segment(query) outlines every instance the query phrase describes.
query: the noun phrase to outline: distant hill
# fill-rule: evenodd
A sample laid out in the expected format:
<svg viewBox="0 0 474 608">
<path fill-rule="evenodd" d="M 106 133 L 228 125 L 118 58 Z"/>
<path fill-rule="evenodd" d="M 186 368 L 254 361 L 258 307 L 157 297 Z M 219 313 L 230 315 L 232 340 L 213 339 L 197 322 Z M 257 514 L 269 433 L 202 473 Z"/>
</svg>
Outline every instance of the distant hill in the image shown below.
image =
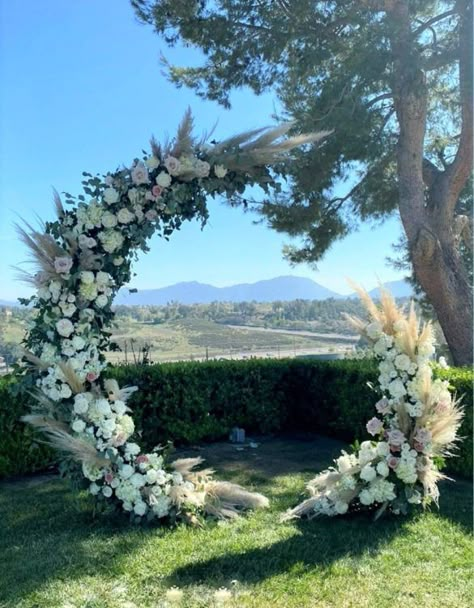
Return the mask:
<svg viewBox="0 0 474 608">
<path fill-rule="evenodd" d="M 17 301 L 9 301 L 0 299 L 0 306 L 3 307 L 16 307 L 20 305 Z"/>
<path fill-rule="evenodd" d="M 384 283 L 384 286 L 391 292 L 393 296 L 397 298 L 412 297 L 414 294 L 413 288 L 408 281 L 404 280 L 393 281 Z M 369 291 L 370 297 L 377 299 L 380 295 L 380 291 L 378 287 Z"/>
<path fill-rule="evenodd" d="M 287 301 L 298 299 L 315 300 L 322 300 L 330 298 L 342 298 L 343 296 L 307 278 L 291 276 L 284 276 L 249 284 L 239 284 L 221 288 L 197 282 L 184 282 L 157 289 L 140 290 L 136 293 L 129 293 L 128 289 L 123 288 L 119 290 L 114 302 L 115 305 L 164 305 L 173 300 L 184 304 L 207 303 L 215 301 L 237 302 L 252 301 L 260 302 Z"/>
</svg>

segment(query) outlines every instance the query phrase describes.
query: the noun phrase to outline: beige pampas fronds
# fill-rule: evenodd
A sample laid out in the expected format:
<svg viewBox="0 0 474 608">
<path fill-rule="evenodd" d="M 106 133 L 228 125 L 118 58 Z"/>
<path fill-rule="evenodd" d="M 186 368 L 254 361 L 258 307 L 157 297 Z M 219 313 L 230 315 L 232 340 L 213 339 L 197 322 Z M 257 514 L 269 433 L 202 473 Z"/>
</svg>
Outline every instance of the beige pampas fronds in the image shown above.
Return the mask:
<svg viewBox="0 0 474 608">
<path fill-rule="evenodd" d="M 54 266 L 55 257 L 63 257 L 68 255 L 56 242 L 52 236 L 44 232 L 44 226 L 40 226 L 43 231 L 36 230 L 26 222 L 24 222 L 26 229 L 18 224 L 15 225 L 19 238 L 28 249 L 32 260 L 41 276 L 40 281 L 36 276 L 19 269 L 19 279 L 25 282 L 31 283 L 37 287 L 46 280 L 54 279 L 58 277 L 57 273 Z"/>
<path fill-rule="evenodd" d="M 180 124 L 178 129 L 173 148 L 170 150 L 170 154 L 178 159 L 181 156 L 189 156 L 193 154 L 196 144 L 196 140 L 193 135 L 194 121 L 190 107 L 188 107 Z"/>
<path fill-rule="evenodd" d="M 309 519 L 316 517 L 315 507 L 320 500 L 320 496 L 314 496 L 305 500 L 295 507 L 291 509 L 289 509 L 280 517 L 280 521 L 284 522 L 299 518 L 306 517 Z"/>
<path fill-rule="evenodd" d="M 50 363 L 44 361 L 26 349 L 22 349 L 23 357 L 30 365 L 40 370 L 45 370 L 50 367 Z"/>
<path fill-rule="evenodd" d="M 459 438 L 457 434 L 462 422 L 464 412 L 458 406 L 460 402 L 453 402 L 441 408 L 437 408 L 436 414 L 430 424 L 428 423 L 432 438 L 433 453 L 437 455 L 448 456 L 450 450 Z"/>
<path fill-rule="evenodd" d="M 53 197 L 56 215 L 60 219 L 64 216 L 65 212 L 59 193 L 53 187 Z"/>
<path fill-rule="evenodd" d="M 83 381 L 80 379 L 72 367 L 69 362 L 59 361 L 59 366 L 64 376 L 66 381 L 74 394 L 78 394 L 84 392 L 85 388 Z"/>
<path fill-rule="evenodd" d="M 269 507 L 269 502 L 267 498 L 261 494 L 250 492 L 239 485 L 228 482 L 213 481 L 206 484 L 205 489 L 206 493 L 205 510 L 206 512 L 219 518 L 231 518 L 235 516 L 242 510 L 265 508 Z"/>
<path fill-rule="evenodd" d="M 284 161 L 290 151 L 303 145 L 317 143 L 332 133 L 327 131 L 299 135 L 281 139 L 295 124 L 291 122 L 272 128 L 259 129 L 234 136 L 216 145 L 210 152 L 213 162 L 222 164 L 230 170 L 245 171 L 251 172 L 255 167 L 274 164 Z"/>
<path fill-rule="evenodd" d="M 110 401 L 120 400 L 126 403 L 129 398 L 132 394 L 138 390 L 138 387 L 134 386 L 120 388 L 118 382 L 114 379 L 106 379 L 103 384 L 105 390 Z"/>
<path fill-rule="evenodd" d="M 45 416 L 30 414 L 22 417 L 22 421 L 28 423 L 44 433 L 48 438 L 47 443 L 53 447 L 63 452 L 67 453 L 70 457 L 79 462 L 98 467 L 104 467 L 111 463 L 90 444 L 85 440 L 72 436 L 69 432 L 67 425 Z"/>
</svg>

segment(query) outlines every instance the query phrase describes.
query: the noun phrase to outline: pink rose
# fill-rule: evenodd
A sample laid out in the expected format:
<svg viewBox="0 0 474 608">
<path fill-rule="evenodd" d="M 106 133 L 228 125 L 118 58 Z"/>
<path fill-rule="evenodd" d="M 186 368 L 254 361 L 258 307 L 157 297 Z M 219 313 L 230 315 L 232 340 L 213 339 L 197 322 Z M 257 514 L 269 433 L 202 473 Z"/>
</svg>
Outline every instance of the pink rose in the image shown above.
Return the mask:
<svg viewBox="0 0 474 608">
<path fill-rule="evenodd" d="M 93 382 L 98 378 L 98 374 L 97 374 L 94 372 L 88 372 L 86 376 L 86 378 L 89 382 Z"/>
<path fill-rule="evenodd" d="M 156 185 L 152 187 L 152 193 L 155 198 L 157 198 L 162 195 L 163 189 L 161 186 L 157 185 Z"/>
<path fill-rule="evenodd" d="M 148 458 L 146 455 L 142 454 L 136 458 L 136 463 L 139 464 L 145 463 L 148 462 Z"/>
<path fill-rule="evenodd" d="M 390 456 L 387 460 L 387 465 L 388 463 L 389 468 L 394 469 L 398 466 L 399 458 L 398 458 L 394 456 Z"/>
<path fill-rule="evenodd" d="M 425 446 L 421 443 L 417 441 L 414 441 L 413 445 L 414 449 L 418 451 L 418 452 L 422 452 L 423 451 Z"/>
<path fill-rule="evenodd" d="M 54 260 L 54 268 L 58 274 L 64 274 L 69 272 L 73 264 L 72 258 L 68 256 L 62 257 L 56 257 Z"/>
<path fill-rule="evenodd" d="M 149 184 L 149 177 L 147 168 L 143 162 L 138 162 L 131 171 L 131 175 L 133 183 L 137 185 L 144 184 Z"/>
<path fill-rule="evenodd" d="M 113 474 L 109 472 L 110 473 L 106 473 L 106 475 L 104 477 L 105 481 L 110 484 L 113 480 L 114 479 L 114 475 Z"/>
<path fill-rule="evenodd" d="M 378 435 L 383 429 L 383 422 L 374 416 L 367 424 L 366 426 L 368 433 L 372 435 L 373 436 Z"/>
</svg>

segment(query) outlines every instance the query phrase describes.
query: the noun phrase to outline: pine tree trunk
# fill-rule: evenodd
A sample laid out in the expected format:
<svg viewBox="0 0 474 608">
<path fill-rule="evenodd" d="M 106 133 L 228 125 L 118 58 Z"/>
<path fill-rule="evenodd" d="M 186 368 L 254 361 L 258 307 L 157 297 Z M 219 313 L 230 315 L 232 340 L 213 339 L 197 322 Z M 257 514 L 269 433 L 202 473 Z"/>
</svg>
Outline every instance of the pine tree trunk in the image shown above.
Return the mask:
<svg viewBox="0 0 474 608">
<path fill-rule="evenodd" d="M 473 360 L 473 311 L 472 294 L 465 268 L 458 252 L 458 247 L 453 238 L 447 239 L 445 234 L 440 237 L 434 234 L 432 230 L 421 228 L 418 233 L 416 241 L 411 244 L 411 257 L 416 276 L 436 311 L 437 316 L 453 358 L 455 365 L 471 365 Z"/>
<path fill-rule="evenodd" d="M 388 17 L 393 27 L 391 46 L 394 59 L 393 79 L 392 83 L 395 107 L 400 129 L 397 154 L 400 216 L 406 233 L 415 274 L 434 308 L 456 365 L 471 365 L 473 360 L 473 312 L 472 293 L 467 274 L 459 254 L 459 236 L 456 232 L 455 209 L 459 195 L 470 174 L 472 161 L 472 2 L 459 4 L 461 17 L 460 38 L 460 84 L 462 111 L 462 129 L 458 149 L 454 160 L 443 172 L 424 157 L 424 146 L 428 99 L 425 75 L 420 66 L 420 58 L 413 43 L 408 3 L 401 0 L 392 0 L 389 4 Z"/>
</svg>

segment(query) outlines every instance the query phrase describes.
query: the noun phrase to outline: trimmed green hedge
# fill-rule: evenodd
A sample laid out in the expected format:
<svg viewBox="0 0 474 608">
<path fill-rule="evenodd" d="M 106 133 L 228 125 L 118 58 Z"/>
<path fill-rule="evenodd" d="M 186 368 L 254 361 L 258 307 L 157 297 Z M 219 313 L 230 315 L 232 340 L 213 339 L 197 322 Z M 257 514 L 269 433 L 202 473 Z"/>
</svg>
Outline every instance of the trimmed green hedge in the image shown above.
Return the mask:
<svg viewBox="0 0 474 608">
<path fill-rule="evenodd" d="M 366 438 L 365 424 L 374 414 L 374 395 L 367 383 L 376 383 L 377 372 L 370 361 L 265 360 L 254 359 L 246 361 L 222 361 L 171 363 L 148 366 L 122 366 L 109 369 L 108 376 L 116 378 L 120 385 L 137 385 L 139 389 L 130 400 L 137 428 L 142 429 L 140 440 L 145 449 L 150 449 L 171 439 L 178 445 L 225 438 L 232 426 L 241 426 L 251 434 L 269 434 L 284 431 L 303 431 L 324 434 L 349 441 Z M 38 442 L 33 432 L 18 420 L 27 410 L 27 398 L 11 395 L 12 380 L 2 379 L 0 383 L 0 477 L 43 469 L 55 459 L 53 453 Z M 464 439 L 456 457 L 448 461 L 449 472 L 470 476 L 472 472 L 472 431 L 473 425 L 472 370 L 454 368 L 435 372 L 451 382 L 458 396 L 462 395 L 466 413 L 461 432 Z"/>
</svg>

